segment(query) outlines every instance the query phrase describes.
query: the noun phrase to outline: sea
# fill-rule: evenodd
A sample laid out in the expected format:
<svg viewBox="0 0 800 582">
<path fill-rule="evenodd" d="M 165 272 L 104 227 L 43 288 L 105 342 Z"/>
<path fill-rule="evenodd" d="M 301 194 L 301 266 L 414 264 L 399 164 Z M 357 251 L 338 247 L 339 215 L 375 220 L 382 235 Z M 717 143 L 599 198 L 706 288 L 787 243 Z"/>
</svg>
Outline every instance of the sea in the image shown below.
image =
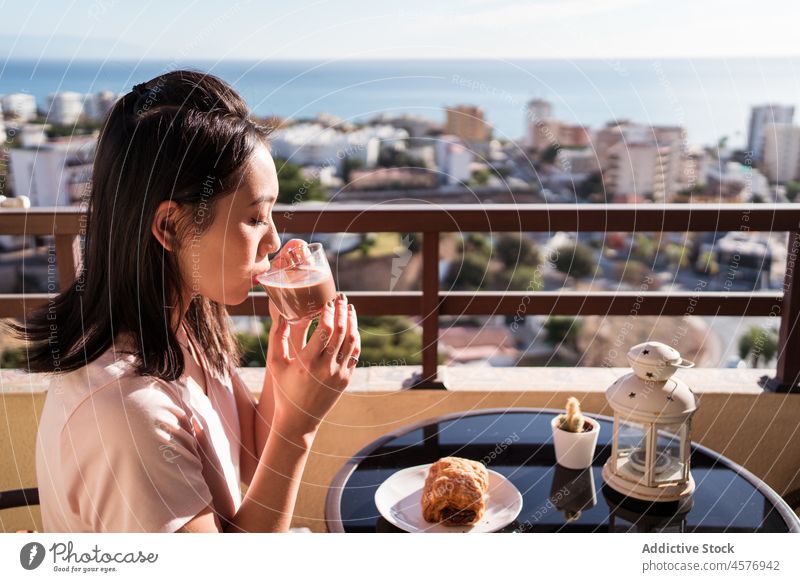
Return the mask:
<svg viewBox="0 0 800 582">
<path fill-rule="evenodd" d="M 724 137 L 730 147 L 745 146 L 751 106 L 772 102 L 800 106 L 800 57 L 742 57 L 690 59 L 468 60 L 186 61 L 72 61 L 0 60 L 0 94 L 25 91 L 36 96 L 42 108 L 47 95 L 58 91 L 97 92 L 105 89 L 124 94 L 134 85 L 171 69 L 186 68 L 213 73 L 236 87 L 256 114 L 308 119 L 323 111 L 355 122 L 368 120 L 381 113 L 412 113 L 443 122 L 445 107 L 460 104 L 482 105 L 497 138 L 519 140 L 526 134 L 527 102 L 536 97 L 552 102 L 553 116 L 568 122 L 600 127 L 609 122 L 626 119 L 647 124 L 683 125 L 687 130 L 690 145 L 715 145 Z"/>
</svg>

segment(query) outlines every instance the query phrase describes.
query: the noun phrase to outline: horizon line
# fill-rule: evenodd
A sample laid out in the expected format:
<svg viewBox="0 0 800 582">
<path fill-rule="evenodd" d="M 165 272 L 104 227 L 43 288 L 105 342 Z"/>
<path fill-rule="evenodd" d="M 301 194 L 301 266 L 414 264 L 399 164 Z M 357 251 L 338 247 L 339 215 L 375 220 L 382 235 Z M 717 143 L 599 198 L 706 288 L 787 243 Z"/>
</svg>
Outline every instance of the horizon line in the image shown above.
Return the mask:
<svg viewBox="0 0 800 582">
<path fill-rule="evenodd" d="M 346 62 L 417 61 L 510 61 L 565 61 L 570 60 L 593 61 L 635 61 L 658 60 L 713 60 L 736 59 L 789 59 L 800 58 L 799 54 L 769 55 L 747 54 L 715 55 L 663 55 L 641 56 L 517 56 L 489 57 L 426 57 L 422 56 L 410 57 L 391 56 L 383 57 L 342 57 L 338 58 L 324 57 L 285 57 L 275 58 L 239 57 L 219 59 L 204 56 L 190 58 L 184 57 L 178 60 L 173 57 L 150 57 L 143 59 L 132 57 L 109 58 L 100 56 L 94 57 L 63 57 L 7 56 L 4 62 L 19 61 L 58 62 L 132 62 L 136 63 L 161 62 L 168 60 L 184 61 L 225 62 Z"/>
</svg>

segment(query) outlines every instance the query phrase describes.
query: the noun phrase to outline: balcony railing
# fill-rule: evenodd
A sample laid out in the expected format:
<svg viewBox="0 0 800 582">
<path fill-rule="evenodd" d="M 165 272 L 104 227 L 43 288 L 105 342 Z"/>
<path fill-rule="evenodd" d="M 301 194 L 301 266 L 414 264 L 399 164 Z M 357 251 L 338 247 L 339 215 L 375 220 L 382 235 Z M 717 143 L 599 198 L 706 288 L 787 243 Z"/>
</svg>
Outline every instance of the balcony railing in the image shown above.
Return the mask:
<svg viewBox="0 0 800 582">
<path fill-rule="evenodd" d="M 509 205 L 410 205 L 395 204 L 382 206 L 330 205 L 323 208 L 276 206 L 273 213 L 280 232 L 311 233 L 422 232 L 422 291 L 398 292 L 348 291 L 348 297 L 362 315 L 414 315 L 422 317 L 422 371 L 411 383 L 416 388 L 445 388 L 437 373 L 439 315 L 516 315 L 523 309 L 526 315 L 628 315 L 634 310 L 639 315 L 773 316 L 781 319 L 776 377 L 768 382 L 771 390 L 796 392 L 800 374 L 800 285 L 794 285 L 794 270 L 800 238 L 800 206 L 785 204 L 732 205 L 549 205 L 533 204 Z M 439 242 L 441 233 L 452 232 L 629 232 L 633 233 L 742 231 L 790 232 L 783 292 L 638 292 L 524 291 L 478 292 L 442 291 L 439 286 Z M 70 284 L 77 270 L 79 238 L 86 218 L 78 208 L 37 208 L 0 212 L 0 235 L 54 235 L 59 281 L 62 288 Z M 47 302 L 48 294 L 0 295 L 0 317 L 22 317 L 27 310 Z M 250 301 L 228 309 L 232 315 L 268 315 L 268 300 L 265 293 L 252 293 Z"/>
</svg>

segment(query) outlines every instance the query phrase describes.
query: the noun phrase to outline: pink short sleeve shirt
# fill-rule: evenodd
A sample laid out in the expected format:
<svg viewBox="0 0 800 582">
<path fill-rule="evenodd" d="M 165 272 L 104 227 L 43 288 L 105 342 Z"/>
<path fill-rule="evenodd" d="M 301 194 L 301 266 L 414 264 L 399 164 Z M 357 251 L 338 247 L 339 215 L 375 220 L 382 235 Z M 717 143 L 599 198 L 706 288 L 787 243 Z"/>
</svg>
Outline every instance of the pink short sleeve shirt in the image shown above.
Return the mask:
<svg viewBox="0 0 800 582">
<path fill-rule="evenodd" d="M 232 519 L 241 504 L 240 473 L 241 440 L 239 420 L 230 375 L 223 378 L 206 373 L 207 396 L 199 384 L 186 375 L 173 382 L 136 375 L 133 355 L 117 352 L 112 348 L 99 358 L 78 370 L 52 378 L 40 420 L 36 446 L 36 467 L 43 524 L 45 532 L 174 532 L 210 505 L 222 520 Z"/>
</svg>

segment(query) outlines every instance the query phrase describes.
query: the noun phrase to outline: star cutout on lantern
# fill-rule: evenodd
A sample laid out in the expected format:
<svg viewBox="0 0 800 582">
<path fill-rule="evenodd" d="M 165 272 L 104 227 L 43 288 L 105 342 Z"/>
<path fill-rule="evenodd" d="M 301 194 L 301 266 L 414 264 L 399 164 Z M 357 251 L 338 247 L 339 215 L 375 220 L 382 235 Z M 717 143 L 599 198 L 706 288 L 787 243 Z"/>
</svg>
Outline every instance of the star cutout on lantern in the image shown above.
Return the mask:
<svg viewBox="0 0 800 582">
<path fill-rule="evenodd" d="M 651 372 L 647 372 L 646 375 L 649 378 L 653 378 L 653 373 Z"/>
<path fill-rule="evenodd" d="M 674 401 L 674 398 L 670 395 L 669 395 L 665 398 L 669 401 Z"/>
<path fill-rule="evenodd" d="M 635 398 L 636 394 L 635 392 L 630 392 L 628 396 L 630 398 Z"/>
<path fill-rule="evenodd" d="M 642 351 L 643 356 L 644 355 L 648 355 L 649 354 L 649 350 L 646 349 Z"/>
</svg>

